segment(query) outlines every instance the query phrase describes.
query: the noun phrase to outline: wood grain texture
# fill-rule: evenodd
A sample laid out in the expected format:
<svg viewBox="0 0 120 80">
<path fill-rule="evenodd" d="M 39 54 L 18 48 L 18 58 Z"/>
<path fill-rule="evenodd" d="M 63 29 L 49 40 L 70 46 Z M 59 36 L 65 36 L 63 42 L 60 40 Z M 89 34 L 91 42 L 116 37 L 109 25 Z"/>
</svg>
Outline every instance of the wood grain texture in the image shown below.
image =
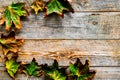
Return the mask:
<svg viewBox="0 0 120 80">
<path fill-rule="evenodd" d="M 93 52 L 95 53 L 96 51 L 96 54 L 99 53 L 114 52 L 112 53 L 116 54 L 120 52 L 120 40 L 35 40 L 37 39 L 32 40 L 28 39 L 30 40 L 25 40 L 24 46 L 21 48 L 21 50 L 26 51 L 41 51 L 39 52 L 45 51 L 50 52 L 54 51 L 52 52 L 59 51 L 81 51 L 91 53 L 89 52 Z"/>
<path fill-rule="evenodd" d="M 72 2 L 73 7 L 75 10 L 76 11 L 120 11 L 120 3 L 119 5 L 120 1 L 120 0 L 114 0 L 116 1 L 112 0 L 72 0 L 73 4 Z M 0 3 L 2 3 L 0 6 L 1 7 L 6 6 L 12 3 L 13 2 L 26 2 L 27 7 L 28 6 L 32 5 L 30 4 L 35 0 L 0 0 Z M 45 0 L 43 1 L 47 1 L 49 0 Z"/>
<path fill-rule="evenodd" d="M 81 58 L 83 62 L 84 61 L 87 59 L 90 59 L 91 63 L 91 66 L 120 66 L 120 40 L 35 40 L 37 39 L 32 40 L 28 39 L 29 40 L 25 40 L 25 43 L 21 49 L 20 49 L 18 61 L 29 62 L 34 58 L 36 58 L 38 63 L 41 64 L 46 63 L 50 64 L 54 61 L 52 60 L 55 59 L 59 60 L 59 62 L 61 66 L 65 66 L 69 65 L 69 62 L 72 61 L 74 62 L 75 60 L 75 58 Z M 1 55 L 0 64 L 2 66 L 4 66 L 3 62 L 4 62 L 3 56 L 1 51 Z"/>
<path fill-rule="evenodd" d="M 19 31 L 16 32 L 18 38 L 22 37 L 25 39 L 25 43 L 23 47 L 20 48 L 19 53 L 18 61 L 23 61 L 29 63 L 34 58 L 32 57 L 36 58 L 36 59 L 39 64 L 43 64 L 46 63 L 50 65 L 53 63 L 53 59 L 57 59 L 61 67 L 62 66 L 68 66 L 70 62 L 75 62 L 76 58 L 80 58 L 83 63 L 84 63 L 86 59 L 90 59 L 91 63 L 90 62 L 91 69 L 96 69 L 97 73 L 94 80 L 119 80 L 120 78 L 120 0 L 73 0 L 72 4 L 75 11 L 75 13 L 74 14 L 70 13 L 65 13 L 64 18 L 64 19 L 61 18 L 56 15 L 52 15 L 46 18 L 43 17 L 44 13 L 43 12 L 36 15 L 33 14 L 28 6 L 30 6 L 30 4 L 35 0 L 0 0 L 1 6 L 0 4 L 0 12 L 3 11 L 1 7 L 5 7 L 13 2 L 26 2 L 26 6 L 27 6 L 30 12 L 30 16 L 22 18 L 21 19 L 23 23 L 23 28 Z M 5 71 L 4 61 L 4 57 L 2 53 L 2 49 L 0 47 L 0 80 L 12 80 Z M 18 74 L 16 79 L 14 80 L 25 80 L 28 78 L 24 75 L 20 74 Z M 27 80 L 44 80 L 44 75 L 42 78 L 31 77 Z M 0 34 L 5 31 L 3 24 L 1 27 L 0 25 Z M 9 57 L 13 54 L 9 54 L 8 57 Z"/>
<path fill-rule="evenodd" d="M 95 78 L 92 80 L 119 80 L 120 78 L 120 67 L 90 67 L 90 69 L 98 71 L 97 72 Z M 12 80 L 5 71 L 4 67 L 0 67 L 0 73 L 1 71 L 0 80 Z M 17 76 L 16 74 L 16 79 L 14 80 L 26 80 L 27 78 L 28 77 L 23 74 L 18 74 Z M 34 76 L 30 77 L 29 76 L 28 80 L 44 80 L 44 76 L 40 77 L 42 78 L 33 77 Z"/>
<path fill-rule="evenodd" d="M 66 14 L 64 19 L 60 18 L 59 16 L 53 15 L 52 15 L 47 18 L 43 18 L 43 13 L 42 13 L 38 15 L 31 14 L 30 16 L 23 19 L 22 17 L 23 24 L 23 28 L 19 31 L 17 32 L 18 34 L 18 36 L 22 36 L 25 39 L 120 39 L 120 12 L 105 12 L 99 13 L 99 12 L 81 13 L 77 12 L 73 14 Z M 4 32 L 5 31 L 4 26 L 0 26 L 0 32 Z"/>
</svg>

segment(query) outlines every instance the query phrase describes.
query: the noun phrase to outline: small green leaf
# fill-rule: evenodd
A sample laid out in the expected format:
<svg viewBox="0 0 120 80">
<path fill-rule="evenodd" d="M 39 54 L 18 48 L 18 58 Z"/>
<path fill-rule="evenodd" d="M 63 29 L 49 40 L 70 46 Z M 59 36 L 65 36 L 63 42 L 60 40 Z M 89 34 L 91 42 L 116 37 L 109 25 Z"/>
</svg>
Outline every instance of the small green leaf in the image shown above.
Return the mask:
<svg viewBox="0 0 120 80">
<path fill-rule="evenodd" d="M 35 14 L 38 14 L 38 11 L 43 11 L 44 7 L 44 5 L 42 4 L 44 4 L 43 0 L 37 0 L 33 2 L 31 6 L 31 7 L 35 12 Z"/>
<path fill-rule="evenodd" d="M 20 65 L 21 64 L 19 64 L 13 59 L 11 59 L 7 61 L 6 60 L 5 64 L 8 74 L 13 78 L 15 78 L 15 75 Z"/>
<path fill-rule="evenodd" d="M 58 63 L 55 59 L 54 62 L 52 66 L 50 67 L 46 64 L 47 65 L 43 65 L 45 66 L 43 67 L 46 74 L 50 79 L 55 80 L 66 80 L 65 69 L 62 68 L 60 69 L 59 70 Z"/>
<path fill-rule="evenodd" d="M 23 65 L 25 69 L 22 71 L 31 76 L 41 76 L 42 75 L 42 71 L 40 65 L 39 67 L 35 60 L 35 58 L 33 58 L 32 62 L 29 64 L 27 64 Z"/>
<path fill-rule="evenodd" d="M 64 15 L 63 16 L 63 11 L 67 11 L 74 12 L 74 11 L 70 4 L 67 0 L 50 0 L 46 3 L 45 7 L 47 11 L 46 12 L 45 17 L 49 15 L 49 14 L 56 13 L 61 16 L 63 17 Z"/>
<path fill-rule="evenodd" d="M 14 24 L 17 29 L 21 29 L 22 25 L 22 24 L 20 20 L 20 16 L 27 16 L 28 14 L 28 12 L 25 8 L 25 3 L 12 3 L 11 5 L 6 8 L 2 16 L 2 20 L 1 20 L 0 24 L 3 24 L 5 21 L 6 25 L 6 30 L 8 30 L 9 31 L 12 25 L 13 22 Z"/>
<path fill-rule="evenodd" d="M 75 64 L 70 64 L 70 68 L 71 76 L 73 77 L 77 77 L 77 80 L 92 80 L 92 79 L 94 76 L 96 72 L 94 71 L 90 71 L 89 68 L 89 60 L 86 60 L 85 64 L 83 65 L 79 59 L 78 58 Z"/>
<path fill-rule="evenodd" d="M 12 31 L 7 35 L 2 34 L 0 40 L 0 44 L 2 47 L 2 49 L 5 55 L 9 54 L 7 53 L 9 52 L 13 52 L 14 53 L 18 52 L 18 47 L 23 45 L 24 40 L 22 39 L 15 39 L 15 33 L 16 32 Z"/>
</svg>

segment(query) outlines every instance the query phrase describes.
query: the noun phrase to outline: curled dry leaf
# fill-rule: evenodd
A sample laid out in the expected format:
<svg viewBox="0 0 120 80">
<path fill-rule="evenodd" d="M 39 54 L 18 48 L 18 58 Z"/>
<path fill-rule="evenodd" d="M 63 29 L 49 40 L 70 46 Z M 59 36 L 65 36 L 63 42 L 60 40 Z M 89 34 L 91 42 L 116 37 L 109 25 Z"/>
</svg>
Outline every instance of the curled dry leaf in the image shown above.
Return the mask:
<svg viewBox="0 0 120 80">
<path fill-rule="evenodd" d="M 21 71 L 30 76 L 41 76 L 43 73 L 42 69 L 41 71 L 41 66 L 39 66 L 35 59 L 34 57 L 32 61 L 30 64 L 23 64 L 24 69 Z"/>
<path fill-rule="evenodd" d="M 69 1 L 67 0 L 49 0 L 46 4 L 45 6 L 46 12 L 44 16 L 46 17 L 47 16 L 50 14 L 55 13 L 63 17 L 64 17 L 63 11 L 65 11 L 74 12 L 74 11 Z"/>
<path fill-rule="evenodd" d="M 35 14 L 38 14 L 38 11 L 43 11 L 44 7 L 44 3 L 43 0 L 36 0 L 36 1 L 32 3 L 31 7 L 35 12 Z"/>
<path fill-rule="evenodd" d="M 23 45 L 24 40 L 22 39 L 15 39 L 15 33 L 16 32 L 12 31 L 7 35 L 2 34 L 0 39 L 0 43 L 2 47 L 2 49 L 5 55 L 9 54 L 7 53 L 9 52 L 13 52 L 14 53 L 18 52 L 18 47 Z"/>
<path fill-rule="evenodd" d="M 54 62 L 52 66 L 51 67 L 46 64 L 43 66 L 43 69 L 46 74 L 46 76 L 53 80 L 66 80 L 66 75 L 65 68 L 63 68 L 59 69 L 58 63 L 55 59 Z"/>
<path fill-rule="evenodd" d="M 2 15 L 2 17 L 0 21 L 0 24 L 3 24 L 5 21 L 6 26 L 6 30 L 8 30 L 9 31 L 13 23 L 17 29 L 21 29 L 22 25 L 21 21 L 20 20 L 20 16 L 28 16 L 29 15 L 27 10 L 25 8 L 25 3 L 12 3 L 11 5 L 7 7 Z"/>
<path fill-rule="evenodd" d="M 8 60 L 5 62 L 5 66 L 7 71 L 10 76 L 10 77 L 15 78 L 15 75 L 19 68 L 20 64 L 17 62 L 16 61 L 13 57 L 12 59 Z"/>
<path fill-rule="evenodd" d="M 89 60 L 86 60 L 85 64 L 83 65 L 81 61 L 78 59 L 77 60 L 75 64 L 70 64 L 70 68 L 71 76 L 75 78 L 75 80 L 92 80 L 96 73 L 96 71 L 93 71 L 89 70 Z"/>
</svg>

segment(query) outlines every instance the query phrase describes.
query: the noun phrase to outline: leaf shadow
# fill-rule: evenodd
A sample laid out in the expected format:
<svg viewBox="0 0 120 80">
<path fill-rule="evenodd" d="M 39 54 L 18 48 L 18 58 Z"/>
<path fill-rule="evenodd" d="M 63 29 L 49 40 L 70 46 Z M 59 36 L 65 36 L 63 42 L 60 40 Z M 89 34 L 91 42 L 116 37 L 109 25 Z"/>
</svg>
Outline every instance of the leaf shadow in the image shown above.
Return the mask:
<svg viewBox="0 0 120 80">
<path fill-rule="evenodd" d="M 43 22 L 44 26 L 49 27 L 47 26 L 52 27 L 62 27 L 62 18 L 56 14 L 51 14 L 45 18 L 44 19 L 44 24 Z"/>
</svg>

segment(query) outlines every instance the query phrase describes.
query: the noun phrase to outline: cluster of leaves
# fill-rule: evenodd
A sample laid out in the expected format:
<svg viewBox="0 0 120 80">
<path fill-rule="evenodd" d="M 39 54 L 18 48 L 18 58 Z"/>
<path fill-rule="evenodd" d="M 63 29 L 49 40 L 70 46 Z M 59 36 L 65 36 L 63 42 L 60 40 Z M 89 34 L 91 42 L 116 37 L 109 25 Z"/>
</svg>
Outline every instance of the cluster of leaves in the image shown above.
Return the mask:
<svg viewBox="0 0 120 80">
<path fill-rule="evenodd" d="M 12 27 L 11 26 L 13 22 L 14 24 L 17 29 L 20 29 L 22 25 L 21 21 L 20 20 L 20 16 L 28 16 L 28 12 L 26 8 L 25 7 L 25 3 L 12 3 L 11 5 L 6 8 L 2 16 L 2 19 L 0 23 L 3 24 L 5 21 L 6 25 L 6 30 L 8 30 Z M 74 11 L 70 4 L 67 0 L 49 0 L 45 5 L 44 7 L 44 3 L 43 0 L 36 0 L 36 1 L 32 3 L 31 8 L 34 9 L 35 13 L 38 14 L 38 11 L 43 11 L 45 7 L 46 10 L 45 17 L 49 15 L 49 14 L 56 13 L 60 15 L 61 16 L 63 16 L 63 12 L 64 10 L 67 11 L 74 12 Z"/>
<path fill-rule="evenodd" d="M 70 64 L 69 68 L 70 72 L 69 75 L 66 71 L 67 68 L 60 68 L 58 64 L 57 60 L 54 60 L 54 62 L 52 66 L 48 66 L 47 64 L 42 65 L 38 65 L 38 64 L 35 59 L 34 57 L 32 61 L 32 62 L 28 64 L 24 63 L 25 64 L 16 62 L 16 60 L 12 58 L 13 59 L 11 59 L 7 61 L 6 61 L 5 65 L 6 63 L 6 68 L 9 75 L 13 78 L 15 78 L 15 75 L 19 69 L 20 72 L 22 72 L 29 76 L 33 76 L 40 77 L 41 75 L 45 75 L 46 78 L 47 76 L 47 80 L 69 80 L 69 78 L 69 77 L 73 77 L 71 78 L 70 79 L 71 80 L 92 80 L 96 72 L 94 71 L 90 71 L 89 68 L 89 64 L 87 59 L 85 64 L 84 66 L 78 58 L 75 64 Z"/>
<path fill-rule="evenodd" d="M 42 72 L 41 71 L 41 67 L 36 64 L 38 63 L 36 63 L 34 58 L 30 64 L 24 64 L 17 62 L 15 58 L 11 58 L 11 59 L 6 61 L 5 63 L 6 69 L 8 73 L 10 76 L 10 77 L 15 78 L 15 74 L 19 71 L 24 73 L 30 76 L 40 76 Z"/>
<path fill-rule="evenodd" d="M 6 69 L 9 75 L 13 78 L 15 78 L 15 76 L 14 76 L 17 72 L 20 66 L 20 63 L 16 62 L 17 57 L 16 59 L 17 55 L 18 57 L 18 51 L 19 51 L 18 47 L 23 45 L 24 41 L 23 39 L 16 39 L 15 36 L 15 32 L 13 31 L 12 30 L 9 34 L 5 35 L 6 34 L 1 34 L 0 42 L 0 46 L 1 46 L 6 59 L 5 64 Z M 12 58 L 8 59 L 7 54 L 9 53 L 13 53 L 14 55 L 13 54 Z"/>
<path fill-rule="evenodd" d="M 7 71 L 10 76 L 10 77 L 15 78 L 15 74 L 20 71 L 21 72 L 29 76 L 36 76 L 38 77 L 44 74 L 45 76 L 49 78 L 49 80 L 66 80 L 70 79 L 67 77 L 72 77 L 73 79 L 74 80 L 92 80 L 96 72 L 94 71 L 90 71 L 89 68 L 89 62 L 87 59 L 85 64 L 83 65 L 79 59 L 78 58 L 75 64 L 70 64 L 69 68 L 70 72 L 68 75 L 66 71 L 67 68 L 60 68 L 58 64 L 57 60 L 54 60 L 54 62 L 52 66 L 48 66 L 47 64 L 43 65 L 38 65 L 34 57 L 32 61 L 32 62 L 28 64 L 27 63 L 17 62 L 18 53 L 19 50 L 18 47 L 23 45 L 24 40 L 22 39 L 16 39 L 15 37 L 15 33 L 16 32 L 12 31 L 7 35 L 1 34 L 0 43 L 0 44 L 2 47 L 3 52 L 5 56 L 7 56 L 8 53 L 12 53 L 17 54 L 17 56 L 13 57 L 9 59 L 6 57 L 5 66 Z M 1 24 L 5 23 L 6 25 L 6 30 L 10 31 L 11 27 L 12 26 L 14 25 L 17 29 L 21 29 L 22 25 L 21 20 L 20 22 L 20 17 L 23 16 L 28 16 L 29 14 L 25 7 L 25 3 L 12 3 L 11 5 L 6 8 L 2 15 L 2 17 L 0 21 L 0 25 Z M 32 10 L 33 8 L 35 12 L 35 14 L 38 14 L 38 11 L 43 11 L 44 9 L 46 10 L 45 17 L 49 15 L 50 14 L 55 13 L 63 17 L 63 11 L 65 11 L 74 12 L 73 7 L 72 9 L 71 5 L 68 0 L 50 0 L 44 5 L 45 2 L 42 0 L 36 0 L 31 6 Z"/>
<path fill-rule="evenodd" d="M 45 8 L 46 12 L 44 16 L 46 17 L 51 14 L 54 13 L 55 13 L 61 16 L 62 17 L 64 17 L 63 12 L 64 11 L 74 12 L 74 11 L 69 1 L 67 0 L 50 0 L 44 5 L 45 2 L 42 0 L 36 0 L 36 1 L 32 3 L 31 7 L 35 12 L 35 14 L 38 14 L 38 11 L 43 11 Z"/>
<path fill-rule="evenodd" d="M 21 71 L 27 75 L 32 76 L 42 76 L 40 75 L 45 74 L 47 78 L 48 76 L 50 79 L 51 80 L 66 80 L 68 79 L 68 75 L 70 75 L 73 79 L 78 80 L 91 80 L 94 76 L 96 72 L 94 71 L 90 71 L 89 68 L 89 62 L 87 59 L 85 64 L 84 66 L 78 58 L 75 64 L 70 64 L 69 68 L 70 72 L 70 74 L 67 74 L 66 72 L 66 68 L 59 68 L 58 62 L 55 59 L 53 65 L 51 66 L 46 65 L 48 64 L 42 65 L 38 65 L 38 64 L 34 58 L 30 64 L 26 64 L 25 62 L 25 64 L 17 62 L 17 59 L 18 55 L 14 57 L 9 59 L 7 58 L 6 62 L 5 63 L 6 69 L 9 75 L 13 78 L 15 78 L 15 75 L 18 71 L 20 68 L 20 72 Z M 0 44 L 2 47 L 4 55 L 6 55 L 10 52 L 14 53 L 15 54 L 13 55 L 18 54 L 18 47 L 23 45 L 24 40 L 22 39 L 15 39 L 15 33 L 16 32 L 12 31 L 7 35 L 2 34 L 0 40 Z"/>
<path fill-rule="evenodd" d="M 15 26 L 15 28 L 20 29 L 21 29 L 22 25 L 22 23 L 20 19 L 21 16 L 27 16 L 29 15 L 28 11 L 25 6 L 25 3 L 12 3 L 11 5 L 6 8 L 1 17 L 0 21 L 0 25 L 4 24 L 4 22 L 6 26 L 6 30 L 9 31 L 11 28 L 11 26 Z M 61 16 L 62 17 L 64 17 L 63 12 L 64 11 L 74 12 L 73 8 L 71 6 L 70 2 L 67 0 L 50 0 L 47 2 L 46 3 L 42 0 L 35 0 L 31 5 L 30 7 L 35 11 L 35 14 L 38 14 L 39 11 L 41 11 L 45 10 L 46 12 L 44 16 L 45 17 L 46 17 L 51 14 L 54 13 L 55 13 Z"/>
</svg>

